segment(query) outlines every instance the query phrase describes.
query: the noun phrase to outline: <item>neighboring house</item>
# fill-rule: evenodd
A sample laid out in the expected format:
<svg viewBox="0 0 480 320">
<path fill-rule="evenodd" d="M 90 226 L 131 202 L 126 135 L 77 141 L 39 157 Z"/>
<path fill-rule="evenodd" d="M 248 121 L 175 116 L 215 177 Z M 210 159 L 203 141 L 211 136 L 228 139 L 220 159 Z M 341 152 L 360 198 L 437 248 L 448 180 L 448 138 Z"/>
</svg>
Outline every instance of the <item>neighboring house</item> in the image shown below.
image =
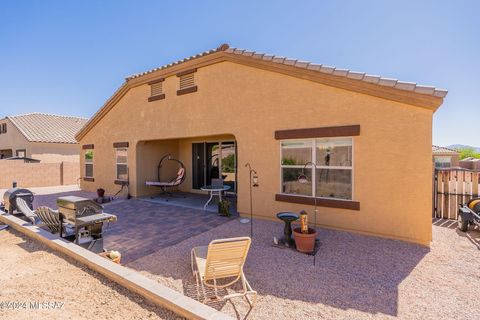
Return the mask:
<svg viewBox="0 0 480 320">
<path fill-rule="evenodd" d="M 471 157 L 469 157 L 459 161 L 459 166 L 462 168 L 470 170 L 479 171 L 480 171 L 480 159 Z"/>
<path fill-rule="evenodd" d="M 437 146 L 432 144 L 433 161 L 435 168 L 442 168 L 459 167 L 459 159 L 460 153 L 455 150 L 444 147 Z"/>
<path fill-rule="evenodd" d="M 51 163 L 65 162 L 79 162 L 79 150 L 75 135 L 86 123 L 87 119 L 75 117 L 44 114 L 42 113 L 33 113 L 29 114 L 13 116 L 8 116 L 0 120 L 0 159 L 15 157 L 25 158 L 29 158 Z"/>
<path fill-rule="evenodd" d="M 276 220 L 276 212 L 306 210 L 312 215 L 316 196 L 319 207 L 318 222 L 321 226 L 404 240 L 429 245 L 431 238 L 432 187 L 431 152 L 432 115 L 442 103 L 448 91 L 367 74 L 237 49 L 223 45 L 218 48 L 174 63 L 129 77 L 77 135 L 83 151 L 81 159 L 82 189 L 93 191 L 100 186 L 111 192 L 118 190 L 120 184 L 129 183 L 131 195 L 138 197 L 160 192 L 145 185 L 146 180 L 157 180 L 157 167 L 160 157 L 169 153 L 184 163 L 187 172 L 185 181 L 180 187 L 181 191 L 198 192 L 201 186 L 210 184 L 213 177 L 222 176 L 237 193 L 237 207 L 242 216 L 249 212 L 249 172 L 245 164 L 249 162 L 258 174 L 259 186 L 253 189 L 253 210 L 256 217 Z M 318 183 L 298 183 L 304 164 L 314 160 L 319 168 L 316 172 L 308 165 L 304 173 Z M 165 180 L 175 176 L 178 167 L 163 168 L 162 175 Z M 277 233 L 282 234 L 281 224 Z"/>
</svg>

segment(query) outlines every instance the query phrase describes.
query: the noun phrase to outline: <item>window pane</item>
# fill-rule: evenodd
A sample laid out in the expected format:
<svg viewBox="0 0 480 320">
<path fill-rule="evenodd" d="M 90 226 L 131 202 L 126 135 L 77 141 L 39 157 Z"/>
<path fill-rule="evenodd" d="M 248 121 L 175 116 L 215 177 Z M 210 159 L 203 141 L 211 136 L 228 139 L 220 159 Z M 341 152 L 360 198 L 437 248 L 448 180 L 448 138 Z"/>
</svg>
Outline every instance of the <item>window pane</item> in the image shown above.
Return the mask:
<svg viewBox="0 0 480 320">
<path fill-rule="evenodd" d="M 89 150 L 85 151 L 85 162 L 92 163 L 93 161 L 93 150 Z"/>
<path fill-rule="evenodd" d="M 93 177 L 93 164 L 85 164 L 85 177 Z"/>
<path fill-rule="evenodd" d="M 127 149 L 125 148 L 118 148 L 120 149 L 116 149 L 116 162 L 119 164 L 127 164 Z"/>
<path fill-rule="evenodd" d="M 282 168 L 282 192 L 288 194 L 297 194 L 301 195 L 312 196 L 312 187 L 311 172 L 312 174 L 311 168 L 306 168 L 305 172 L 308 181 L 305 183 L 300 183 L 298 180 L 299 176 L 302 175 L 302 168 Z"/>
<path fill-rule="evenodd" d="M 312 161 L 312 141 L 292 141 L 290 142 L 282 142 L 282 165 L 303 165 L 308 162 Z"/>
<path fill-rule="evenodd" d="M 352 138 L 336 138 L 334 139 L 317 139 L 316 144 L 316 164 L 320 166 L 352 166 Z"/>
<path fill-rule="evenodd" d="M 128 172 L 127 165 L 121 164 L 119 165 L 117 165 L 117 179 L 120 180 L 128 180 Z"/>
<path fill-rule="evenodd" d="M 349 169 L 317 169 L 316 176 L 317 183 L 316 188 L 317 197 L 321 197 L 343 199 L 352 200 L 352 171 Z"/>
<path fill-rule="evenodd" d="M 235 191 L 235 184 L 236 180 L 235 169 L 236 171 L 235 164 L 235 144 L 232 142 L 222 142 L 222 150 L 221 155 L 222 159 L 221 164 L 221 169 L 222 177 L 224 180 L 224 184 L 231 187 L 231 191 Z"/>
</svg>

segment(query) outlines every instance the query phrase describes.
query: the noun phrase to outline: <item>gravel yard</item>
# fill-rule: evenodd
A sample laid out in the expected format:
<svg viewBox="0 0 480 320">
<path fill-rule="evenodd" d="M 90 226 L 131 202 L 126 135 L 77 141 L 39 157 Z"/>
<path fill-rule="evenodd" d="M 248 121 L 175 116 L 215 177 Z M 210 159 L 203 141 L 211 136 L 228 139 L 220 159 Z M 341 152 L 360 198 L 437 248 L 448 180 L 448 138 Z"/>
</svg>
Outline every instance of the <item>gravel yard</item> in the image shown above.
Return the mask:
<svg viewBox="0 0 480 320">
<path fill-rule="evenodd" d="M 466 236 L 457 232 L 452 223 L 443 221 L 435 222 L 433 228 L 433 242 L 430 249 L 413 244 L 328 230 L 321 230 L 322 247 L 317 255 L 317 264 L 313 267 L 313 258 L 285 249 L 274 248 L 270 245 L 273 236 L 282 233 L 282 224 L 273 222 L 255 220 L 254 245 L 250 251 L 245 270 L 247 278 L 259 295 L 257 304 L 249 315 L 249 319 L 477 319 L 480 312 L 480 301 L 475 297 L 480 287 L 480 265 L 479 236 L 477 231 L 472 231 Z M 236 220 L 132 262 L 129 266 L 160 282 L 189 296 L 196 297 L 195 285 L 190 270 L 189 252 L 192 247 L 207 244 L 212 239 L 249 234 L 249 225 L 242 225 Z M 211 306 L 242 319 L 250 311 L 243 299 L 236 298 L 230 303 L 210 303 Z"/>
<path fill-rule="evenodd" d="M 239 319 L 281 319 L 477 319 L 480 312 L 480 301 L 475 297 L 480 287 L 480 231 L 470 231 L 466 234 L 459 232 L 452 221 L 442 220 L 433 221 L 433 241 L 430 248 L 408 243 L 330 230 L 320 230 L 321 246 L 313 266 L 313 258 L 288 249 L 275 248 L 271 245 L 273 236 L 281 237 L 284 225 L 279 222 L 255 220 L 253 242 L 245 268 L 247 279 L 259 295 L 256 306 L 251 310 L 243 299 L 236 298 L 228 302 L 209 302 L 208 305 Z M 72 260 L 12 231 L 0 231 L 0 303 L 9 301 L 24 302 L 47 301 L 64 303 L 62 310 L 13 310 L 0 307 L 0 319 L 175 319 L 176 315 L 155 306 Z M 201 222 L 194 222 L 203 232 L 194 232 L 183 226 L 185 220 L 173 219 L 179 223 L 158 229 L 176 234 L 179 239 L 168 246 L 161 246 L 159 242 L 153 242 L 151 252 L 134 260 L 126 260 L 126 265 L 161 283 L 195 299 L 197 290 L 190 268 L 190 249 L 196 246 L 207 245 L 212 239 L 250 235 L 250 225 L 240 223 L 235 219 L 210 229 L 204 227 Z M 149 206 L 137 201 L 134 215 L 143 210 L 163 222 L 166 215 L 170 217 L 172 208 L 160 205 L 154 213 Z M 129 223 L 130 231 L 148 235 L 141 224 Z M 127 204 L 117 203 L 115 209 L 125 215 L 129 214 Z M 43 201 L 56 198 L 53 196 L 37 197 Z M 177 207 L 174 209 L 183 212 L 185 208 Z M 107 240 L 113 234 L 106 231 Z"/>
<path fill-rule="evenodd" d="M 37 242 L 25 237 L 17 232 L 10 229 L 0 232 L 0 319 L 4 320 L 11 319 L 145 319 L 180 319 L 174 314 L 147 302 L 141 297 L 128 291 L 67 257 L 54 253 L 48 248 Z M 40 305 L 44 302 L 49 302 L 49 305 Z"/>
</svg>

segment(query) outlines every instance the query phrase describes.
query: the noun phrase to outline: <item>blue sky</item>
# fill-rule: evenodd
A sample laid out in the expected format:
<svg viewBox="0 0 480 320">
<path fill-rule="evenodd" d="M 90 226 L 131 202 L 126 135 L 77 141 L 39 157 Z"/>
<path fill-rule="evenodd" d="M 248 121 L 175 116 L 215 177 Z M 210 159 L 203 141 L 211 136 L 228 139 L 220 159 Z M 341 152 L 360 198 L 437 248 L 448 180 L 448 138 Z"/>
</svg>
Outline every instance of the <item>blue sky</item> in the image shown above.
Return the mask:
<svg viewBox="0 0 480 320">
<path fill-rule="evenodd" d="M 0 117 L 36 111 L 90 117 L 123 81 L 125 76 L 142 71 L 213 48 L 226 41 L 232 46 L 376 74 L 448 89 L 449 93 L 444 104 L 434 116 L 434 144 L 446 145 L 460 143 L 480 146 L 480 1 L 474 1 L 261 1 L 135 1 L 4 1 L 0 2 Z"/>
</svg>

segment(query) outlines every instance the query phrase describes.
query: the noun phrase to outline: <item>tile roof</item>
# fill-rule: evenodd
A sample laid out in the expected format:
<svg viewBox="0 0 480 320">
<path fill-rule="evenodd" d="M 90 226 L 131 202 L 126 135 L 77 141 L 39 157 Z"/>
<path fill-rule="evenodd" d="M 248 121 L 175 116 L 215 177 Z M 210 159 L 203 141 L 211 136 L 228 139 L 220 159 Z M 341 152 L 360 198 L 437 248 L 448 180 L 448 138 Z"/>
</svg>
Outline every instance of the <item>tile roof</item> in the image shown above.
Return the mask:
<svg viewBox="0 0 480 320">
<path fill-rule="evenodd" d="M 449 148 L 433 145 L 432 146 L 432 153 L 437 154 L 442 154 L 447 153 L 456 154 L 459 153 L 455 150 Z"/>
<path fill-rule="evenodd" d="M 84 118 L 46 114 L 44 113 L 30 113 L 30 114 L 11 116 L 7 116 L 6 119 L 9 119 L 18 130 L 25 136 L 28 141 L 35 142 L 58 143 L 63 143 L 72 144 L 77 143 L 75 136 L 86 123 L 87 123 L 88 119 Z"/>
<path fill-rule="evenodd" d="M 409 91 L 432 96 L 443 98 L 447 95 L 448 91 L 446 89 L 442 89 L 431 86 L 420 85 L 416 83 L 402 81 L 395 79 L 382 77 L 377 75 L 372 75 L 347 69 L 342 69 L 330 66 L 303 61 L 251 51 L 236 48 L 232 48 L 227 44 L 223 44 L 216 49 L 211 50 L 180 60 L 143 72 L 132 75 L 126 78 L 127 81 L 148 74 L 201 57 L 218 52 L 224 52 L 228 54 L 245 56 L 254 59 L 267 61 L 274 63 L 293 66 L 297 68 L 316 71 L 320 73 L 329 74 L 340 77 L 348 78 L 360 81 L 376 84 L 380 86 L 391 87 L 405 91 Z"/>
</svg>

